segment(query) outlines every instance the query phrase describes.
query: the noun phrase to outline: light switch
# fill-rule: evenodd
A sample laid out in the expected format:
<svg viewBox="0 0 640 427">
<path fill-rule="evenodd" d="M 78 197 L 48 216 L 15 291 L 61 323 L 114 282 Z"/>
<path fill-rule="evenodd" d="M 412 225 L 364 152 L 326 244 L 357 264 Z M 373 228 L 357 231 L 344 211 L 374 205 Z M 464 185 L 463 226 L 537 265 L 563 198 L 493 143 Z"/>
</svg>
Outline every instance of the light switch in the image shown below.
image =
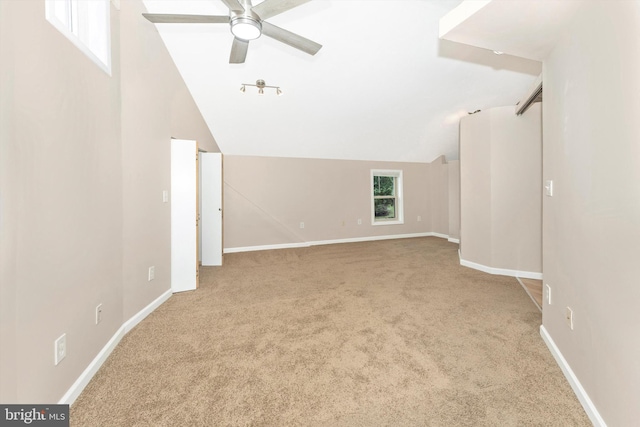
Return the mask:
<svg viewBox="0 0 640 427">
<path fill-rule="evenodd" d="M 163 190 L 162 195 L 162 199 L 163 203 L 167 203 L 169 198 L 168 192 L 167 190 Z"/>
<path fill-rule="evenodd" d="M 546 196 L 552 197 L 553 195 L 553 181 L 551 180 L 547 180 L 546 179 L 544 189 L 545 187 L 545 192 Z"/>
</svg>

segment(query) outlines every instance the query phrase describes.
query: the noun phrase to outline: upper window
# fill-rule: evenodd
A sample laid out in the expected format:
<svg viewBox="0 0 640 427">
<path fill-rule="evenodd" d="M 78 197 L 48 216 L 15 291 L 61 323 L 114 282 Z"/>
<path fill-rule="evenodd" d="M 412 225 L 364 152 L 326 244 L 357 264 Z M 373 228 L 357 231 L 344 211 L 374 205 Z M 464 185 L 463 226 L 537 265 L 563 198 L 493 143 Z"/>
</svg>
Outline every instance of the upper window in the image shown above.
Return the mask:
<svg viewBox="0 0 640 427">
<path fill-rule="evenodd" d="M 402 181 L 402 171 L 390 170 L 371 170 L 372 186 L 371 190 L 372 198 L 372 225 L 397 224 L 403 224 L 403 218 Z"/>
<path fill-rule="evenodd" d="M 111 75 L 110 30 L 110 9 L 109 0 L 46 0 L 46 19 L 52 24 L 107 73 Z"/>
</svg>

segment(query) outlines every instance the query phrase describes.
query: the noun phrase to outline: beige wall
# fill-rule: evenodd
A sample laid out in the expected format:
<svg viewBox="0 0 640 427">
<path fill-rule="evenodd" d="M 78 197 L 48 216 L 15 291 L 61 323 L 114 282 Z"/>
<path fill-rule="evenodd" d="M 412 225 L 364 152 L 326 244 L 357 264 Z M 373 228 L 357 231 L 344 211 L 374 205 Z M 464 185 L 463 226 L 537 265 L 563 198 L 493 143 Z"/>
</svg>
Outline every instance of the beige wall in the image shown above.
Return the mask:
<svg viewBox="0 0 640 427">
<path fill-rule="evenodd" d="M 170 190 L 170 137 L 197 140 L 201 150 L 220 152 L 186 86 L 160 38 L 155 26 L 141 17 L 141 13 L 146 11 L 140 1 L 122 1 L 121 6 L 121 35 L 123 42 L 121 46 L 122 82 L 122 165 L 125 184 L 123 188 L 123 270 L 125 286 L 124 291 L 124 319 L 128 319 L 170 287 L 170 203 L 162 203 L 162 190 Z M 149 266 L 155 266 L 155 278 L 151 283 L 146 279 Z"/>
<path fill-rule="evenodd" d="M 530 107 L 524 115 L 516 116 L 512 106 L 492 109 L 491 138 L 492 142 L 491 157 L 492 260 L 493 266 L 497 268 L 538 273 L 542 273 L 542 183 L 542 143 L 541 104 L 537 103 Z"/>
<path fill-rule="evenodd" d="M 431 210 L 431 222 L 430 231 L 447 236 L 449 232 L 449 167 L 443 155 L 429 164 L 429 181 L 428 183 L 430 192 L 429 197 L 429 203 Z"/>
<path fill-rule="evenodd" d="M 523 116 L 516 116 L 513 106 L 493 108 L 461 119 L 460 156 L 461 191 L 461 259 L 495 269 L 534 273 L 541 273 L 541 153 L 542 149 L 541 134 L 541 104 L 535 104 Z"/>
<path fill-rule="evenodd" d="M 5 184 L 18 172 L 6 160 L 9 156 L 13 157 L 18 155 L 19 145 L 10 142 L 14 131 L 13 124 L 15 120 L 15 113 L 13 109 L 13 66 L 15 53 L 14 44 L 7 42 L 11 37 L 12 26 L 6 19 L 9 6 L 8 2 L 0 2 L 0 95 L 0 153 L 0 339 L 5 344 L 0 347 L 0 402 L 15 402 L 17 398 L 17 376 L 14 368 L 17 362 L 15 348 L 17 336 L 16 326 L 16 303 L 17 289 L 14 284 L 17 274 L 17 255 L 14 249 L 18 245 L 17 238 L 17 229 L 19 216 L 17 210 L 10 214 L 5 206 L 8 200 L 19 200 L 20 190 L 16 184 L 10 187 Z"/>
<path fill-rule="evenodd" d="M 461 202 L 460 235 L 460 251 L 462 258 L 486 266 L 491 266 L 492 262 L 491 251 L 492 242 L 491 237 L 491 138 L 490 133 L 491 111 L 486 110 L 461 119 L 460 126 L 460 198 Z"/>
<path fill-rule="evenodd" d="M 640 112 L 640 2 L 617 1 L 613 2 L 585 2 L 564 36 L 544 63 L 544 179 L 554 180 L 554 197 L 544 197 L 544 279 L 552 288 L 552 305 L 544 305 L 543 324 L 605 421 L 610 426 L 635 426 L 640 418 L 640 311 L 637 306 L 640 299 L 640 130 L 638 123 Z M 563 316 L 567 305 L 574 310 L 574 331 L 569 329 Z"/>
<path fill-rule="evenodd" d="M 169 187 L 169 139 L 172 135 L 203 140 L 210 149 L 217 148 L 195 107 L 152 25 L 140 17 L 140 1 L 121 2 L 123 11 L 112 10 L 112 77 L 101 70 L 44 19 L 44 1 L 0 1 L 0 87 L 1 91 L 0 222 L 1 229 L 0 334 L 0 402 L 56 403 L 125 321 L 169 287 L 169 205 L 161 206 L 161 190 Z M 67 336 L 67 357 L 56 367 L 53 362 L 53 341 L 64 332 Z M 147 264 L 156 263 L 156 281 L 150 284 L 145 280 Z M 103 303 L 103 322 L 94 325 L 95 306 Z"/>
<path fill-rule="evenodd" d="M 430 164 L 337 160 L 236 156 L 225 156 L 224 175 L 225 184 L 224 241 L 226 249 L 273 245 L 303 244 L 307 242 L 433 232 L 448 234 L 448 175 L 444 159 L 439 159 Z M 370 169 L 403 169 L 405 221 L 403 225 L 371 225 Z M 305 229 L 299 229 L 300 221 L 305 223 Z M 434 217 L 438 228 L 434 230 Z M 357 224 L 358 219 L 362 219 L 362 225 Z"/>
<path fill-rule="evenodd" d="M 460 239 L 460 164 L 459 160 L 452 160 L 448 162 L 448 201 L 449 207 L 448 212 L 449 216 L 448 233 L 450 239 Z"/>
</svg>

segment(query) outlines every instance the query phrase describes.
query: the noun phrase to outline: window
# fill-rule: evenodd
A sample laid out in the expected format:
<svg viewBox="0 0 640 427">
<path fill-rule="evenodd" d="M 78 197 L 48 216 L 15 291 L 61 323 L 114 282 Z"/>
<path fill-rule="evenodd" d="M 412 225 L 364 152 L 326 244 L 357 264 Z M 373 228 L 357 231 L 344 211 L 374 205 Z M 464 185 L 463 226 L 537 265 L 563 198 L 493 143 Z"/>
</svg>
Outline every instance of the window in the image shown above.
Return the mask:
<svg viewBox="0 0 640 427">
<path fill-rule="evenodd" d="M 372 185 L 371 189 L 372 199 L 372 224 L 376 225 L 399 224 L 403 223 L 402 179 L 402 171 L 386 170 L 371 170 Z"/>
<path fill-rule="evenodd" d="M 110 9 L 109 0 L 46 0 L 46 19 L 107 73 L 111 75 L 110 34 Z"/>
</svg>

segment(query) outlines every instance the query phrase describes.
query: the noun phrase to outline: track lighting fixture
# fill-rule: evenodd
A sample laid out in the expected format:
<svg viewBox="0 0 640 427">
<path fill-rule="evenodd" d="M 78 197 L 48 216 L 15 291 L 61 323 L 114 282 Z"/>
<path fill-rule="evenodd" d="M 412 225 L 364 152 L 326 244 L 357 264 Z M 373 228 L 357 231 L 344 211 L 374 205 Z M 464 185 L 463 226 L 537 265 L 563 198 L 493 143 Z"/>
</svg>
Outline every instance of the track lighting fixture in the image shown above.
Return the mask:
<svg viewBox="0 0 640 427">
<path fill-rule="evenodd" d="M 246 90 L 246 86 L 250 86 L 257 87 L 258 89 L 258 94 L 260 95 L 264 95 L 264 89 L 266 88 L 270 88 L 275 89 L 278 96 L 282 95 L 282 90 L 277 86 L 272 86 L 266 85 L 265 81 L 260 79 L 256 81 L 256 84 L 253 84 L 243 83 L 240 89 L 240 91 L 244 93 Z"/>
</svg>

